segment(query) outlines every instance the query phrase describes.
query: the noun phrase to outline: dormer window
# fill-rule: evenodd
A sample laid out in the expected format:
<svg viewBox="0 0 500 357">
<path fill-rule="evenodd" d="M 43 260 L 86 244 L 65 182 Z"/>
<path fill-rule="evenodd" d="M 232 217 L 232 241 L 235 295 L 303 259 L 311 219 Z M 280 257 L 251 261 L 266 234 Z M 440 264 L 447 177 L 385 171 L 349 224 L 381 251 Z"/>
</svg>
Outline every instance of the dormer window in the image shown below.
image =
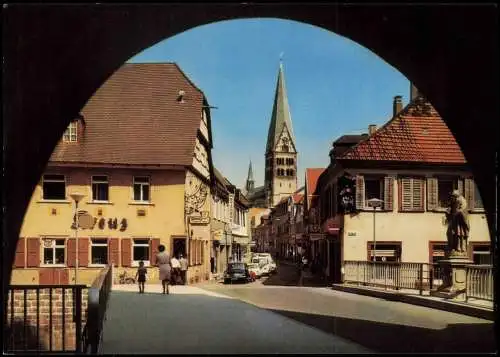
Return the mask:
<svg viewBox="0 0 500 357">
<path fill-rule="evenodd" d="M 75 120 L 70 123 L 63 136 L 63 141 L 66 142 L 77 142 L 77 136 L 78 122 Z"/>
</svg>

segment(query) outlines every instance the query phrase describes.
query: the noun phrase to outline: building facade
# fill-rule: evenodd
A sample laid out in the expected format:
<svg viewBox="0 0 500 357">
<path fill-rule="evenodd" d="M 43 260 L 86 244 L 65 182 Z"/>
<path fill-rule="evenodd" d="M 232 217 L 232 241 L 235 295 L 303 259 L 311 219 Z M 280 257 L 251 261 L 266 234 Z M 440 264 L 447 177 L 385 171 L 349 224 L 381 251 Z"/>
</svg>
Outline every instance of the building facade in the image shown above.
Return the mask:
<svg viewBox="0 0 500 357">
<path fill-rule="evenodd" d="M 318 186 L 322 210 L 322 232 L 327 236 L 328 248 L 328 270 L 331 281 L 338 282 L 342 281 L 342 266 L 345 261 L 389 261 L 435 263 L 444 256 L 447 241 L 445 215 L 451 192 L 456 189 L 466 198 L 469 215 L 470 232 L 468 253 L 471 259 L 478 264 L 491 263 L 489 231 L 480 195 L 464 157 L 452 134 L 437 112 L 423 96 L 418 93 L 403 110 L 399 97 L 395 97 L 393 118 L 379 130 L 372 127 L 368 136 L 335 158 Z M 371 199 L 379 199 L 380 206 L 374 208 Z"/>
<path fill-rule="evenodd" d="M 185 75 L 175 63 L 156 64 L 125 64 L 104 83 L 84 106 L 79 117 L 72 121 L 52 154 L 44 174 L 34 190 L 21 230 L 11 282 L 15 284 L 72 284 L 76 282 L 90 284 L 104 265 L 115 266 L 116 278 L 123 273 L 134 276 L 138 262 L 143 261 L 148 269 L 148 282 L 158 282 L 158 274 L 154 259 L 159 245 L 163 244 L 171 255 L 185 254 L 189 259 L 188 282 L 207 280 L 210 269 L 209 255 L 210 229 L 210 188 L 213 181 L 213 168 L 211 155 L 212 141 L 209 106 L 204 94 Z M 73 192 L 85 195 L 78 205 L 79 227 L 76 231 L 75 202 L 71 199 Z"/>
</svg>

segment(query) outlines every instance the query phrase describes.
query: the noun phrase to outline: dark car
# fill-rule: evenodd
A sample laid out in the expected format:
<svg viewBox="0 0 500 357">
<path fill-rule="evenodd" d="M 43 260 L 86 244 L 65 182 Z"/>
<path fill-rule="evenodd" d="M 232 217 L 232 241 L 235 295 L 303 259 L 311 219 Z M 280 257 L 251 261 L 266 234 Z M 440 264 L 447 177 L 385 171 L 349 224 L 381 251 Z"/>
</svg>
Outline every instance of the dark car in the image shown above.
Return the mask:
<svg viewBox="0 0 500 357">
<path fill-rule="evenodd" d="M 240 262 L 233 263 L 229 263 L 227 269 L 224 274 L 224 284 L 241 281 L 242 282 L 249 282 L 253 280 L 249 272 L 247 264 Z"/>
</svg>

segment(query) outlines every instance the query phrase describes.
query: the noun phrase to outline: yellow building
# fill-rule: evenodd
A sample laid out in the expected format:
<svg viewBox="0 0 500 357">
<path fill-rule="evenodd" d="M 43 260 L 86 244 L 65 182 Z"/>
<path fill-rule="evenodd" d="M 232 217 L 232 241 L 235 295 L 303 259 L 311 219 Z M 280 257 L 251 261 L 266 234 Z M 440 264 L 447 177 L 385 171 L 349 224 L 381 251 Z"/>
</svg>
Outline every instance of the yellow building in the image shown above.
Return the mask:
<svg viewBox="0 0 500 357">
<path fill-rule="evenodd" d="M 158 282 L 158 275 L 154 257 L 161 243 L 171 255 L 186 254 L 189 260 L 188 281 L 193 282 L 209 279 L 210 205 L 210 191 L 213 174 L 211 153 L 212 143 L 209 106 L 204 94 L 185 75 L 175 63 L 156 64 L 125 64 L 104 83 L 82 109 L 80 116 L 72 121 L 53 153 L 39 183 L 35 188 L 23 223 L 11 280 L 12 284 L 73 284 L 77 270 L 77 282 L 90 284 L 103 266 L 111 263 L 115 268 L 115 281 L 124 272 L 133 277 L 140 260 L 148 267 L 148 282 Z M 75 193 L 84 194 L 78 205 L 80 229 L 75 230 L 75 203 L 71 196 Z"/>
</svg>

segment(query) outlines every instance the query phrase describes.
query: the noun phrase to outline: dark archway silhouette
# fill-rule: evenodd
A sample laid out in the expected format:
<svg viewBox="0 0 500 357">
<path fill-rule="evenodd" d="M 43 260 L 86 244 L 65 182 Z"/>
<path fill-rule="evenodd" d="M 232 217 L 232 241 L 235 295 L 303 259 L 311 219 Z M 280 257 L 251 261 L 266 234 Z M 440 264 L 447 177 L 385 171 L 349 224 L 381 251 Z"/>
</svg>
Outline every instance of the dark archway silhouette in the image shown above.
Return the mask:
<svg viewBox="0 0 500 357">
<path fill-rule="evenodd" d="M 497 5 L 476 5 L 419 6 L 389 5 L 383 6 L 343 4 L 304 4 L 132 5 L 14 5 L 3 7 L 3 44 L 4 70 L 3 74 L 4 160 L 5 169 L 4 186 L 3 272 L 4 302 L 19 232 L 31 195 L 62 132 L 98 87 L 129 58 L 163 39 L 200 25 L 223 20 L 256 17 L 270 17 L 294 20 L 315 25 L 349 38 L 374 52 L 409 78 L 431 101 L 448 125 L 461 146 L 478 183 L 487 213 L 491 234 L 494 238 L 496 137 L 498 116 L 498 90 Z"/>
</svg>

